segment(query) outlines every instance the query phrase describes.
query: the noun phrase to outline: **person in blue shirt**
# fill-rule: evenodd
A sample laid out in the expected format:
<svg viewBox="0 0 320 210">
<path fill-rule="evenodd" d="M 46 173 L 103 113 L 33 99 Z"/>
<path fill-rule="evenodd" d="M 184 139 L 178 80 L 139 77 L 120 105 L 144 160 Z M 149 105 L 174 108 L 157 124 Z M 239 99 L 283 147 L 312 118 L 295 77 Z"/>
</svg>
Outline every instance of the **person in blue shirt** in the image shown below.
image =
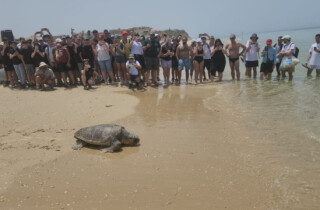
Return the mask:
<svg viewBox="0 0 320 210">
<path fill-rule="evenodd" d="M 262 62 L 260 69 L 260 80 L 263 80 L 264 76 L 269 80 L 271 80 L 272 73 L 274 68 L 275 68 L 276 62 L 276 58 L 277 54 L 275 48 L 272 47 L 272 39 L 267 39 L 266 43 L 267 45 L 262 52 L 263 61 Z"/>
</svg>

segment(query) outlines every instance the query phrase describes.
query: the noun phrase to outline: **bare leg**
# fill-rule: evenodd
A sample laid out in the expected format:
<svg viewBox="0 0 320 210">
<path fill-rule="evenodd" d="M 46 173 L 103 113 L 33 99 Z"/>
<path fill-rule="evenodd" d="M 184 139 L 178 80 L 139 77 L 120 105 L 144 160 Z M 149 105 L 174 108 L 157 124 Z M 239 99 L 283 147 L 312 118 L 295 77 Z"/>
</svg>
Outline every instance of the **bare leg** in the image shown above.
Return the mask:
<svg viewBox="0 0 320 210">
<path fill-rule="evenodd" d="M 222 81 L 223 73 L 224 72 L 218 72 L 219 80 L 220 81 Z"/>
<path fill-rule="evenodd" d="M 200 67 L 199 63 L 196 61 L 194 61 L 195 72 L 195 76 L 194 79 L 196 84 L 198 84 L 199 73 L 201 73 L 199 71 Z M 201 82 L 202 80 L 202 74 L 200 78 L 201 78 Z"/>
<path fill-rule="evenodd" d="M 264 73 L 262 71 L 260 74 L 260 80 L 263 80 L 264 76 Z"/>
<path fill-rule="evenodd" d="M 256 67 L 253 67 L 253 72 L 254 76 L 252 77 L 256 78 L 257 76 L 257 72 Z"/>
<path fill-rule="evenodd" d="M 272 76 L 272 73 L 268 73 L 267 77 L 268 75 L 268 80 L 271 80 Z"/>
<path fill-rule="evenodd" d="M 235 61 L 235 65 L 234 63 L 236 71 L 237 80 L 240 81 L 240 73 L 239 64 L 239 60 Z"/>
<path fill-rule="evenodd" d="M 319 77 L 320 77 L 320 69 L 317 69 L 316 72 L 316 76 Z"/>
<path fill-rule="evenodd" d="M 231 62 L 229 62 L 231 71 L 232 80 L 235 80 L 235 68 L 234 64 L 235 66 L 234 62 L 229 61 Z"/>
<path fill-rule="evenodd" d="M 187 69 L 186 70 L 186 84 L 190 83 L 189 82 L 188 79 L 189 81 L 189 71 L 191 70 Z"/>
<path fill-rule="evenodd" d="M 312 76 L 312 73 L 313 69 L 308 69 L 307 76 Z"/>
<path fill-rule="evenodd" d="M 70 79 L 73 85 L 74 83 L 75 85 L 75 80 L 74 76 L 73 71 L 68 71 L 68 74 Z"/>
</svg>

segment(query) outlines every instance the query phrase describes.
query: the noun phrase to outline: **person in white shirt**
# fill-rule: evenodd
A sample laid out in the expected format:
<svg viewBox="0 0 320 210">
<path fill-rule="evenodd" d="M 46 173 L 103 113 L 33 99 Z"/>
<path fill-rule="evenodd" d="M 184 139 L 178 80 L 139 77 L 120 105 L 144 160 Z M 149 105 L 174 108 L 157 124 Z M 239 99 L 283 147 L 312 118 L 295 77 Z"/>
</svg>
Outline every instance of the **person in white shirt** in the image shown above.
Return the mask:
<svg viewBox="0 0 320 210">
<path fill-rule="evenodd" d="M 251 77 L 251 73 L 252 69 L 254 73 L 254 77 L 255 79 L 257 75 L 257 71 L 256 69 L 259 65 L 258 58 L 258 54 L 260 50 L 260 45 L 258 42 L 258 38 L 257 34 L 254 33 L 247 42 L 246 45 L 246 54 L 245 59 L 246 71 L 245 75 L 249 77 Z"/>
<path fill-rule="evenodd" d="M 140 88 L 141 80 L 140 75 L 141 77 L 141 71 L 140 73 L 141 67 L 140 63 L 136 60 L 135 59 L 133 54 L 130 54 L 129 56 L 129 60 L 126 62 L 127 78 L 129 82 L 129 86 L 130 90 L 132 87 L 133 89 L 132 82 L 135 82 L 136 84 L 136 86 Z"/>
<path fill-rule="evenodd" d="M 313 44 L 312 45 L 309 51 L 309 55 L 305 64 L 306 65 L 308 69 L 307 76 L 311 76 L 313 69 L 316 69 L 316 73 L 317 77 L 320 77 L 320 34 L 318 34 L 315 36 L 315 40 L 317 42 Z"/>
<path fill-rule="evenodd" d="M 144 71 L 145 67 L 144 54 L 143 49 L 144 37 L 138 35 L 140 34 L 135 34 L 133 39 L 130 43 L 131 54 L 133 54 L 136 60 L 140 63 L 141 67 L 141 71 Z"/>
<path fill-rule="evenodd" d="M 284 41 L 284 45 L 281 52 L 280 53 L 283 57 L 283 59 L 281 60 L 287 59 L 291 59 L 291 63 L 292 61 L 292 55 L 294 54 L 295 50 L 295 44 L 291 42 L 291 37 L 288 35 L 286 35 L 282 37 L 283 41 Z M 290 82 L 293 78 L 294 66 L 290 67 L 292 68 L 286 68 L 281 70 L 282 75 L 282 79 L 285 79 L 286 75 L 286 71 L 288 71 L 289 76 L 289 80 Z"/>
</svg>

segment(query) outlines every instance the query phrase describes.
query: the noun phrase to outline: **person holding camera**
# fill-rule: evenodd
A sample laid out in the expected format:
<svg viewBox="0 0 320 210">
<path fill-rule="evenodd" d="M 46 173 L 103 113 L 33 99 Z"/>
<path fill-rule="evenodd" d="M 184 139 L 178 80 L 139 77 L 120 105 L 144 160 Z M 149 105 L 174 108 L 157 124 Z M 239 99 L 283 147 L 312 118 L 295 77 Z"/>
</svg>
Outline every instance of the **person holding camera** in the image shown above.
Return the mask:
<svg viewBox="0 0 320 210">
<path fill-rule="evenodd" d="M 256 68 L 259 66 L 258 58 L 258 54 L 260 50 L 260 45 L 258 42 L 258 38 L 257 34 L 254 33 L 247 42 L 246 47 L 246 54 L 245 59 L 246 71 L 245 75 L 249 77 L 251 77 L 251 72 L 253 69 L 253 77 L 256 78 L 257 74 Z"/>
<path fill-rule="evenodd" d="M 277 59 L 277 54 L 276 49 L 272 47 L 272 39 L 267 39 L 266 44 L 267 45 L 262 52 L 263 61 L 262 61 L 260 69 L 260 80 L 263 80 L 264 76 L 265 77 L 269 80 L 271 80 L 273 70 L 275 67 L 277 62 L 276 57 Z"/>
<path fill-rule="evenodd" d="M 312 45 L 309 51 L 309 55 L 305 64 L 305 67 L 306 65 L 308 69 L 307 76 L 311 76 L 313 69 L 316 69 L 316 73 L 317 77 L 320 77 L 320 34 L 316 34 L 315 39 L 316 43 L 312 44 Z"/>
<path fill-rule="evenodd" d="M 127 76 L 129 83 L 129 87 L 131 90 L 132 86 L 133 88 L 132 83 L 135 82 L 138 88 L 141 81 L 140 74 L 141 76 L 141 66 L 139 62 L 140 61 L 135 60 L 134 55 L 132 54 L 129 55 L 129 59 L 126 63 Z"/>
<path fill-rule="evenodd" d="M 72 83 L 72 85 L 75 85 L 75 82 L 73 73 L 70 68 L 71 68 L 70 60 L 70 56 L 69 52 L 66 47 L 63 47 L 60 41 L 56 45 L 56 49 L 55 53 L 57 64 L 57 71 L 60 72 L 62 78 L 64 83 L 65 87 L 67 87 L 67 76 L 66 74 L 67 72 Z"/>
<path fill-rule="evenodd" d="M 25 68 L 27 76 L 27 78 L 29 86 L 30 87 L 32 88 L 36 86 L 35 83 L 34 72 L 35 74 L 34 66 L 33 57 L 32 59 L 33 48 L 31 44 L 32 44 L 32 40 L 27 40 L 22 42 L 22 44 L 23 44 L 21 49 L 21 53 L 23 56 L 25 64 Z"/>
<path fill-rule="evenodd" d="M 89 59 L 84 59 L 83 67 L 84 65 L 84 67 L 82 71 L 81 70 L 81 75 L 83 86 L 84 84 L 84 89 L 86 90 L 90 89 L 92 84 L 94 84 L 95 79 L 98 77 L 98 73 L 92 68 L 90 64 Z"/>
<path fill-rule="evenodd" d="M 40 87 L 43 92 L 45 89 L 45 84 L 49 85 L 51 90 L 53 90 L 53 86 L 52 86 L 54 82 L 55 76 L 53 72 L 48 66 L 45 62 L 41 62 L 39 65 L 35 74 L 35 79 L 37 83 Z"/>
<path fill-rule="evenodd" d="M 15 81 L 13 76 L 12 75 L 13 71 L 14 73 L 14 68 L 13 63 L 9 56 L 9 54 L 11 47 L 10 47 L 8 38 L 4 37 L 2 37 L 3 42 L 3 46 L 1 50 L 2 60 L 5 72 L 6 79 L 5 86 L 8 86 L 10 82 L 12 88 L 16 87 L 15 86 Z"/>
<path fill-rule="evenodd" d="M 170 83 L 169 79 L 170 75 L 170 70 L 172 66 L 172 56 L 174 56 L 174 54 L 171 46 L 171 42 L 169 40 L 161 47 L 160 56 L 161 60 L 161 64 L 163 69 L 164 82 L 165 84 L 169 84 Z"/>
<path fill-rule="evenodd" d="M 23 55 L 21 54 L 21 50 L 18 48 L 17 43 L 16 41 L 12 41 L 11 44 L 10 54 L 9 56 L 13 63 L 14 68 L 19 80 L 20 80 L 21 84 L 21 87 L 24 88 L 26 87 L 26 75 L 25 68 L 26 66 L 24 62 Z"/>
</svg>

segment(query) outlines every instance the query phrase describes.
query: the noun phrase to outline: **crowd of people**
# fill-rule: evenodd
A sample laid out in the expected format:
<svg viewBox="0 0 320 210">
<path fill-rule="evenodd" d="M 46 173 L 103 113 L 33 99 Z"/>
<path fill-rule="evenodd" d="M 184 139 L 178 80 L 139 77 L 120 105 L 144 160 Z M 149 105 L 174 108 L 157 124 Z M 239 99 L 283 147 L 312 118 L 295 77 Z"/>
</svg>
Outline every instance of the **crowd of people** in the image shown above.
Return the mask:
<svg viewBox="0 0 320 210">
<path fill-rule="evenodd" d="M 182 73 L 185 72 L 186 84 L 193 83 L 197 84 L 207 80 L 212 82 L 216 81 L 221 82 L 226 65 L 226 58 L 229 59 L 232 80 L 240 80 L 240 59 L 244 62 L 246 67 L 245 76 L 256 78 L 259 65 L 260 52 L 263 60 L 260 66 L 260 79 L 271 80 L 272 72 L 276 69 L 277 75 L 283 79 L 287 76 L 292 80 L 295 60 L 298 56 L 299 51 L 288 35 L 278 37 L 277 42 L 273 44 L 272 39 L 267 39 L 265 47 L 261 47 L 257 34 L 253 34 L 245 45 L 237 41 L 234 33 L 230 37 L 230 41 L 225 46 L 221 40 L 207 34 L 199 34 L 198 39 L 188 42 L 188 38 L 180 35 L 172 37 L 162 34 L 152 33 L 147 37 L 131 31 L 124 31 L 119 35 L 111 35 L 107 29 L 100 33 L 96 30 L 84 36 L 64 36 L 54 39 L 49 30 L 45 28 L 34 34 L 34 39 L 14 41 L 9 41 L 7 37 L 2 37 L 0 63 L 0 67 L 4 67 L 6 79 L 4 86 L 27 88 L 37 88 L 44 90 L 48 87 L 52 90 L 54 86 L 73 87 L 82 84 L 87 91 L 94 83 L 115 84 L 128 85 L 130 89 L 135 87 L 142 88 L 152 84 L 157 85 L 160 80 L 160 65 L 163 70 L 164 85 L 176 84 L 180 85 Z M 320 34 L 316 34 L 315 38 L 316 42 L 310 49 L 308 59 L 304 65 L 308 70 L 310 76 L 314 68 L 317 72 L 317 76 L 320 76 Z"/>
</svg>

